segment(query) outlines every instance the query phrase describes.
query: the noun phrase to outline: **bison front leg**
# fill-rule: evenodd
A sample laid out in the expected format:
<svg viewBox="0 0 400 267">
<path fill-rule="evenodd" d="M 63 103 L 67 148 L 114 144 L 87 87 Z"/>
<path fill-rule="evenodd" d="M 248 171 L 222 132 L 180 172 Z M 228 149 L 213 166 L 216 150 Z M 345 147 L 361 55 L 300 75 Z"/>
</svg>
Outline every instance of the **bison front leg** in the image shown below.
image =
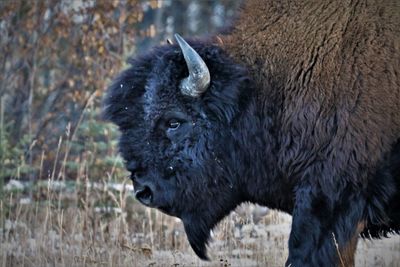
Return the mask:
<svg viewBox="0 0 400 267">
<path fill-rule="evenodd" d="M 304 266 L 354 266 L 354 256 L 357 244 L 358 235 L 360 230 L 358 226 L 361 221 L 365 202 L 360 193 L 357 193 L 350 189 L 346 189 L 339 194 L 334 192 L 330 195 L 324 194 L 320 189 L 309 184 L 301 187 L 296 190 L 296 200 L 293 215 L 292 229 L 289 240 L 289 256 L 285 266 L 297 267 Z"/>
</svg>

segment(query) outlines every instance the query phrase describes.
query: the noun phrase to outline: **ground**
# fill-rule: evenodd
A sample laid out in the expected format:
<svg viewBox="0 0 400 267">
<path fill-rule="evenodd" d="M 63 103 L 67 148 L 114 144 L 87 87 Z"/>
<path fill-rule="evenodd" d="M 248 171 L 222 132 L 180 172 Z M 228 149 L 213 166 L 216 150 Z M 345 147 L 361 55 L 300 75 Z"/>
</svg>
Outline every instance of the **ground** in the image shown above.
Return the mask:
<svg viewBox="0 0 400 267">
<path fill-rule="evenodd" d="M 221 222 L 213 232 L 213 238 L 208 250 L 211 262 L 200 261 L 190 248 L 180 220 L 163 214 L 156 210 L 143 207 L 131 195 L 132 187 L 128 183 L 91 183 L 83 180 L 78 183 L 44 181 L 35 187 L 34 194 L 27 193 L 26 188 L 33 188 L 30 184 L 16 181 L 12 186 L 8 184 L 5 188 L 6 192 L 0 204 L 0 266 L 7 266 L 283 266 L 288 253 L 287 243 L 291 224 L 291 216 L 280 212 L 246 204 L 241 206 Z M 387 239 L 370 241 L 366 240 L 359 240 L 356 258 L 356 267 L 377 266 L 400 267 L 400 236 L 393 236 Z"/>
</svg>

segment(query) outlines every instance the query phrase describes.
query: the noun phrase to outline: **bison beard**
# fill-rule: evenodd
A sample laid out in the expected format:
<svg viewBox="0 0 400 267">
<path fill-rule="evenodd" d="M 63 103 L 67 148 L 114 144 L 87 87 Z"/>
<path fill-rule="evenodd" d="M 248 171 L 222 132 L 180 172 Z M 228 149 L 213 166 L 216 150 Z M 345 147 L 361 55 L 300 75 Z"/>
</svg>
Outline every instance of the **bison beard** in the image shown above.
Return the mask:
<svg viewBox="0 0 400 267">
<path fill-rule="evenodd" d="M 307 1 L 286 6 L 269 1 L 248 0 L 237 27 L 225 36 L 186 43 L 181 37 L 177 37 L 178 44 L 157 47 L 150 52 L 129 61 L 131 67 L 121 73 L 109 88 L 105 101 L 104 116 L 118 125 L 121 132 L 119 147 L 128 169 L 131 173 L 137 199 L 146 205 L 182 219 L 191 246 L 199 257 L 207 259 L 206 248 L 212 228 L 239 204 L 246 201 L 268 206 L 292 214 L 293 222 L 289 242 L 289 256 L 286 266 L 324 266 L 353 265 L 358 235 L 368 238 L 379 238 L 400 231 L 400 78 L 397 71 L 400 67 L 399 34 L 391 31 L 400 28 L 398 16 L 400 7 L 393 1 L 377 2 L 372 11 L 370 6 L 351 2 L 348 7 L 336 1 L 316 2 L 314 7 Z M 262 18 L 265 23 L 256 22 L 253 17 Z M 378 5 L 380 16 L 374 16 Z"/>
<path fill-rule="evenodd" d="M 184 218 L 183 221 L 186 233 L 190 244 L 194 251 L 201 259 L 205 260 L 209 259 L 206 253 L 206 246 L 210 237 L 210 231 L 211 227 L 207 223 L 203 222 L 202 218 L 197 219 L 195 218 L 187 218 L 189 219 Z"/>
</svg>

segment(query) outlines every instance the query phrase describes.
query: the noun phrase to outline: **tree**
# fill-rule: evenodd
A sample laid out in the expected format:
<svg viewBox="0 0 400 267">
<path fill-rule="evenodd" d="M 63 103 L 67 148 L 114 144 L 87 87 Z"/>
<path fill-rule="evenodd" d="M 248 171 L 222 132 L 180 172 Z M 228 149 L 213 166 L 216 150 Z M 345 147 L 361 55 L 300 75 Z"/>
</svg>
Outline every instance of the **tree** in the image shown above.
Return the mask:
<svg viewBox="0 0 400 267">
<path fill-rule="evenodd" d="M 102 124 L 99 114 L 101 99 L 104 91 L 110 81 L 123 67 L 127 56 L 145 50 L 148 46 L 164 42 L 176 32 L 186 35 L 212 32 L 223 25 L 224 17 L 231 17 L 238 1 L 217 1 L 213 0 L 201 1 L 142 1 L 138 0 L 110 1 L 77 0 L 73 1 L 45 0 L 47 1 L 0 1 L 0 156 L 0 177 L 39 177 L 46 178 L 57 170 L 68 169 L 64 162 L 79 162 L 85 149 L 94 149 L 90 144 L 86 146 L 86 142 L 109 142 L 105 132 L 114 132 L 109 125 Z M 86 130 L 76 131 L 94 123 L 98 123 L 97 132 L 90 131 L 90 139 Z M 113 150 L 106 149 L 96 152 L 103 158 L 116 154 Z M 89 111 L 92 123 L 84 121 Z M 94 162 L 93 167 L 102 165 Z"/>
</svg>

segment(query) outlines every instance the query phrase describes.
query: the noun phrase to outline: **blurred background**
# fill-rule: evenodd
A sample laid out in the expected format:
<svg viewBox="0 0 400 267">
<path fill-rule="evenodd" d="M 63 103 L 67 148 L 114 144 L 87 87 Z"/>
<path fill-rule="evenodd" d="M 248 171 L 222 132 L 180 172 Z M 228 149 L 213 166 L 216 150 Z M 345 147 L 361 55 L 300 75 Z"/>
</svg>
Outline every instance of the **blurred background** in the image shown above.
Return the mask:
<svg viewBox="0 0 400 267">
<path fill-rule="evenodd" d="M 91 174 L 91 179 L 99 179 L 106 174 L 106 168 L 114 165 L 119 168 L 122 162 L 115 154 L 116 129 L 100 120 L 101 99 L 107 86 L 115 75 L 124 67 L 127 57 L 146 52 L 152 46 L 164 43 L 168 37 L 172 39 L 174 33 L 180 33 L 185 36 L 209 34 L 224 26 L 232 18 L 239 1 L 229 0 L 184 1 L 160 0 L 151 1 L 133 0 L 126 1 L 62 0 L 24 1 L 0 0 L 0 176 L 2 181 L 16 178 L 26 180 L 46 179 L 53 175 L 61 173 L 67 179 L 75 179 L 80 165 L 84 160 Z"/>
<path fill-rule="evenodd" d="M 0 266 L 7 266 L 219 266 L 283 266 L 287 253 L 287 242 L 291 218 L 287 215 L 251 204 L 242 206 L 221 222 L 214 232 L 210 251 L 212 262 L 200 262 L 190 248 L 179 220 L 142 206 L 131 196 L 132 187 L 117 149 L 118 132 L 116 127 L 101 119 L 101 101 L 108 84 L 126 65 L 126 58 L 147 52 L 154 45 L 163 44 L 176 33 L 186 36 L 214 34 L 230 25 L 240 4 L 238 0 L 40 0 L 0 0 Z M 367 243 L 361 245 L 362 256 L 357 258 L 358 266 L 370 266 L 371 262 L 380 266 L 399 266 L 400 243 L 398 239 L 385 244 L 374 252 L 374 245 Z"/>
</svg>

